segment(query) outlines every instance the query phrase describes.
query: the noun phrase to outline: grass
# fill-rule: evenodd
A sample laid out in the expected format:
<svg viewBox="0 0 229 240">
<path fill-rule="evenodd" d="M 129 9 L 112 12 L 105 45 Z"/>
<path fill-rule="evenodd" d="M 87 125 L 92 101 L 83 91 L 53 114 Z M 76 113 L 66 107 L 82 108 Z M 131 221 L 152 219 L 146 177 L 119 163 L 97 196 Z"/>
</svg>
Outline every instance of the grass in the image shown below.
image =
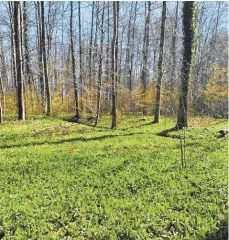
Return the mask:
<svg viewBox="0 0 229 240">
<path fill-rule="evenodd" d="M 121 119 L 117 130 L 110 130 L 110 120 L 107 116 L 102 119 L 97 128 L 78 124 L 71 125 L 60 118 L 44 118 L 40 117 L 32 118 L 23 123 L 15 121 L 10 117 L 0 128 L 0 224 L 4 229 L 5 239 L 135 239 L 225 239 L 227 228 L 227 156 L 227 138 L 217 138 L 218 130 L 227 128 L 227 121 L 198 118 L 189 120 L 191 127 L 186 130 L 186 168 L 182 170 L 180 160 L 180 146 L 179 139 L 162 137 L 157 135 L 162 130 L 173 127 L 175 123 L 173 119 L 162 119 L 160 124 L 151 124 L 152 118 L 130 117 Z M 173 131 L 173 135 L 179 134 Z"/>
</svg>

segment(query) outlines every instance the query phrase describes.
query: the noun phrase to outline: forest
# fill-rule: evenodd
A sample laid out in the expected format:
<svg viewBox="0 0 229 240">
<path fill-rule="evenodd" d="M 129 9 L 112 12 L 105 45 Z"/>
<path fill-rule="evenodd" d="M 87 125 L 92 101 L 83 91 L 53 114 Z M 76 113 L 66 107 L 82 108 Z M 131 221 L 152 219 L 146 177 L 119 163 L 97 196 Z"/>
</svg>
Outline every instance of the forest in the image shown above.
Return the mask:
<svg viewBox="0 0 229 240">
<path fill-rule="evenodd" d="M 190 239 L 221 240 L 228 239 L 228 40 L 228 2 L 223 1 L 37 1 L 0 1 L 0 195 L 0 239 L 92 239 L 128 240 L 143 239 Z"/>
</svg>

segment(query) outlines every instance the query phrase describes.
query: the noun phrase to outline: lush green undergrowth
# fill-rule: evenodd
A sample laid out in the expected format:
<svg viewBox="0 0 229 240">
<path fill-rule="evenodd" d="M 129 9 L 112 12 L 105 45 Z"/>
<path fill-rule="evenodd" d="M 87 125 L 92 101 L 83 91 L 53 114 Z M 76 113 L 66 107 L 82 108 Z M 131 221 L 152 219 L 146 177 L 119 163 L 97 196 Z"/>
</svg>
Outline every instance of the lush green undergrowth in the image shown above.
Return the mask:
<svg viewBox="0 0 229 240">
<path fill-rule="evenodd" d="M 217 138 L 219 130 L 227 128 L 227 121 L 204 118 L 190 119 L 191 127 L 186 130 L 186 168 L 182 169 L 180 159 L 180 142 L 178 138 L 161 137 L 156 134 L 163 130 L 172 127 L 176 124 L 173 119 L 162 119 L 160 124 L 151 124 L 152 118 L 130 117 L 120 119 L 119 128 L 115 130 L 110 130 L 110 117 L 104 117 L 96 128 L 80 124 L 71 124 L 59 118 L 52 118 L 32 117 L 24 123 L 15 121 L 10 117 L 0 128 L 0 221 L 5 233 L 4 239 L 157 239 L 225 239 L 225 235 L 227 223 L 227 138 Z M 178 136 L 178 132 L 171 133 Z"/>
</svg>

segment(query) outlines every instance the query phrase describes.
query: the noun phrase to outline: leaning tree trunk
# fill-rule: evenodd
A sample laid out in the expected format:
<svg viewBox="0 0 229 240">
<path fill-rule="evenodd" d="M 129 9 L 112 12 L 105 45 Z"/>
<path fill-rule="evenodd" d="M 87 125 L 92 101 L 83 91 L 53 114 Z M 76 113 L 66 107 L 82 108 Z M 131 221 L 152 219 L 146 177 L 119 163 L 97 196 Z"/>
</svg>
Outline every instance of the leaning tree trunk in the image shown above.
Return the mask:
<svg viewBox="0 0 229 240">
<path fill-rule="evenodd" d="M 183 3 L 183 30 L 184 36 L 183 45 L 184 47 L 183 52 L 183 56 L 181 74 L 181 84 L 179 101 L 178 116 L 177 121 L 176 128 L 181 129 L 188 126 L 187 117 L 187 105 L 188 95 L 189 77 L 190 69 L 192 58 L 192 46 L 194 35 L 194 31 L 192 26 L 194 10 L 194 2 L 192 1 L 188 1 Z"/>
<path fill-rule="evenodd" d="M 42 29 L 42 52 L 43 58 L 44 72 L 45 88 L 46 106 L 46 114 L 48 117 L 51 113 L 51 98 L 49 82 L 48 76 L 47 61 L 46 55 L 46 51 L 45 30 L 44 11 L 44 3 L 45 2 L 41 1 L 41 11 Z"/>
<path fill-rule="evenodd" d="M 78 87 L 76 75 L 75 58 L 74 53 L 74 49 L 73 32 L 73 2 L 70 2 L 71 6 L 70 19 L 70 45 L 71 49 L 72 65 L 73 82 L 74 88 L 75 106 L 75 111 L 76 115 L 75 116 L 76 122 L 78 122 L 80 118 L 79 111 L 78 91 Z"/>
<path fill-rule="evenodd" d="M 20 2 L 16 1 L 14 3 L 14 13 L 13 17 L 14 27 L 14 40 L 15 46 L 16 52 L 15 50 L 16 62 L 16 70 L 17 88 L 18 108 L 18 120 L 25 120 L 25 109 L 24 96 L 23 77 L 22 69 L 21 52 L 21 46 L 20 41 L 21 43 L 20 34 L 20 10 Z"/>
<path fill-rule="evenodd" d="M 117 67 L 118 53 L 118 31 L 119 13 L 119 2 L 117 1 L 118 2 L 113 2 L 113 13 L 114 27 L 113 31 L 112 50 L 112 123 L 111 127 L 112 129 L 116 128 L 116 114 L 117 96 L 117 79 L 118 71 Z"/>
<path fill-rule="evenodd" d="M 160 47 L 159 50 L 158 70 L 157 88 L 156 97 L 155 112 L 154 123 L 159 123 L 160 119 L 161 98 L 161 88 L 163 72 L 162 70 L 163 58 L 164 39 L 165 26 L 166 14 L 166 1 L 163 1 L 162 19 L 161 26 Z"/>
</svg>

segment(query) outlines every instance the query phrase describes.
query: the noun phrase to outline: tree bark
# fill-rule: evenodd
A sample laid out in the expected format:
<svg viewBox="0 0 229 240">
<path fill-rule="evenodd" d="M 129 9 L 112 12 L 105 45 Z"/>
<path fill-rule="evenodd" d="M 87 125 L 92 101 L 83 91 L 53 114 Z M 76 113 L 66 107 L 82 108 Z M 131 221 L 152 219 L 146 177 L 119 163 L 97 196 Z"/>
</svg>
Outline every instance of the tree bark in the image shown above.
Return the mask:
<svg viewBox="0 0 229 240">
<path fill-rule="evenodd" d="M 20 25 L 20 2 L 16 1 L 14 3 L 14 20 L 13 18 L 14 26 L 14 40 L 16 52 L 15 51 L 16 59 L 16 66 L 17 74 L 16 72 L 17 84 L 17 88 L 18 108 L 18 120 L 25 120 L 25 109 L 24 96 L 23 77 L 22 67 L 21 48 L 21 42 L 20 35 L 21 37 L 20 30 L 21 32 Z"/>
<path fill-rule="evenodd" d="M 117 67 L 118 53 L 118 32 L 119 14 L 119 1 L 115 2 L 113 2 L 113 15 L 114 27 L 113 31 L 112 50 L 112 123 L 111 127 L 112 129 L 116 128 L 117 123 L 116 116 L 117 95 L 117 80 L 118 71 Z"/>
<path fill-rule="evenodd" d="M 80 98 L 81 111 L 83 111 L 83 74 L 82 57 L 82 46 L 81 29 L 81 12 L 80 1 L 78 1 L 78 19 L 79 35 L 79 72 L 80 70 L 79 75 L 80 92 Z"/>
<path fill-rule="evenodd" d="M 15 54 L 16 49 L 15 51 L 14 33 L 14 18 L 13 14 L 14 16 L 13 3 L 11 2 L 8 3 L 9 9 L 10 20 L 11 30 L 11 65 L 12 69 L 13 81 L 12 88 L 16 87 L 17 88 L 16 70 L 16 60 L 15 56 L 16 52 Z"/>
<path fill-rule="evenodd" d="M 44 74 L 45 90 L 45 96 L 46 104 L 45 108 L 46 114 L 48 117 L 51 113 L 51 99 L 50 88 L 48 76 L 47 62 L 46 55 L 46 50 L 45 29 L 44 12 L 44 3 L 45 2 L 41 1 L 41 12 L 42 30 L 42 37 L 41 41 L 42 45 L 43 65 Z"/>
<path fill-rule="evenodd" d="M 0 89 L 2 94 L 2 98 L 0 102 L 2 103 L 2 114 L 5 113 L 5 91 L 2 78 L 0 75 Z"/>
<path fill-rule="evenodd" d="M 147 84 L 148 86 L 147 80 L 148 70 L 148 66 L 149 48 L 149 29 L 151 13 L 151 3 L 149 0 L 148 5 L 148 10 L 145 22 L 145 26 L 143 44 L 143 54 L 142 69 L 141 78 L 142 82 L 143 96 L 143 105 L 144 103 L 143 111 L 143 115 L 147 114 L 146 113 L 146 101 L 145 103 Z"/>
<path fill-rule="evenodd" d="M 174 89 L 175 82 L 173 81 L 175 81 L 174 77 L 175 77 L 176 59 L 176 40 L 177 30 L 178 14 L 178 9 L 179 3 L 177 0 L 176 7 L 176 13 L 175 17 L 173 33 L 172 40 L 171 48 L 172 62 L 171 73 L 171 77 L 170 88 L 172 92 Z"/>
<path fill-rule="evenodd" d="M 25 61 L 24 59 L 25 65 L 25 81 L 26 79 L 30 87 L 31 92 L 32 90 L 32 83 L 31 68 L 29 52 L 28 39 L 28 2 L 24 1 L 23 4 L 23 28 L 24 46 L 24 51 Z"/>
<path fill-rule="evenodd" d="M 161 26 L 161 30 L 160 43 L 159 52 L 158 69 L 157 89 L 156 96 L 155 112 L 154 123 L 159 123 L 160 119 L 161 98 L 161 89 L 163 72 L 162 68 L 163 60 L 164 39 L 165 26 L 166 16 L 166 1 L 163 1 L 162 19 Z"/>
<path fill-rule="evenodd" d="M 37 25 L 37 32 L 38 50 L 38 57 L 39 75 L 39 84 L 40 93 L 42 97 L 42 103 L 43 105 L 45 96 L 44 85 L 44 79 L 43 64 L 42 47 L 42 38 L 41 21 L 40 4 L 39 0 L 37 3 L 35 2 L 36 13 Z"/>
<path fill-rule="evenodd" d="M 0 124 L 4 123 L 3 122 L 3 112 L 1 102 L 0 103 Z"/>
<path fill-rule="evenodd" d="M 93 87 L 92 80 L 92 62 L 93 46 L 93 38 L 94 22 L 94 14 L 95 2 L 93 1 L 92 7 L 91 24 L 90 40 L 89 55 L 89 90 L 91 93 L 92 89 L 92 85 Z M 90 95 L 90 101 L 91 103 L 91 99 L 92 99 Z"/>
<path fill-rule="evenodd" d="M 104 1 L 103 6 L 101 20 L 101 24 L 100 29 L 101 27 L 100 40 L 100 47 L 99 64 L 98 80 L 97 87 L 97 108 L 96 115 L 95 126 L 97 125 L 100 114 L 101 108 L 101 93 L 102 77 L 103 59 L 103 50 L 104 32 L 104 17 L 105 3 Z"/>
<path fill-rule="evenodd" d="M 192 46 L 194 35 L 194 31 L 192 25 L 193 21 L 194 7 L 194 3 L 193 1 L 189 1 L 187 2 L 183 2 L 183 35 L 184 33 L 183 44 L 184 47 L 183 52 L 183 56 L 181 74 L 181 83 L 179 101 L 179 105 L 177 122 L 176 127 L 179 129 L 181 129 L 188 126 L 187 115 L 187 108 L 189 80 L 189 76 L 191 63 L 192 59 Z"/>
<path fill-rule="evenodd" d="M 75 58 L 74 53 L 74 49 L 73 32 L 73 2 L 70 2 L 71 6 L 70 19 L 70 42 L 71 48 L 72 66 L 73 82 L 74 88 L 75 106 L 75 116 L 76 122 L 78 122 L 80 118 L 79 111 L 78 91 L 78 87 L 76 75 Z"/>
</svg>

